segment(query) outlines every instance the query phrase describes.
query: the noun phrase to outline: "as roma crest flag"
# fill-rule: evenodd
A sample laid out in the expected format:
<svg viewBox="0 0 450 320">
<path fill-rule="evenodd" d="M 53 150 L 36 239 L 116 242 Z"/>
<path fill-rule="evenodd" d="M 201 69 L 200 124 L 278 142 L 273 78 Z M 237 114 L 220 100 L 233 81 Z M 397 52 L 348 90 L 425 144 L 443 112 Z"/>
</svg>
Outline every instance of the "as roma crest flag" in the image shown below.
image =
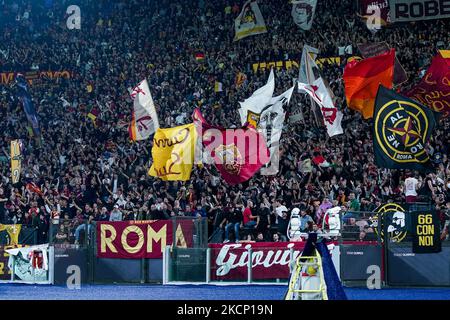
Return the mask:
<svg viewBox="0 0 450 320">
<path fill-rule="evenodd" d="M 157 177 L 165 181 L 185 181 L 190 179 L 192 169 L 194 160 L 194 150 L 197 137 L 195 126 L 192 122 L 191 124 L 165 129 L 158 128 L 154 136 L 152 152 L 153 163 L 148 173 L 150 176 Z"/>
<path fill-rule="evenodd" d="M 270 161 L 270 153 L 267 147 L 264 136 L 251 126 L 238 129 L 226 129 L 210 125 L 205 120 L 197 108 L 193 115 L 194 122 L 197 128 L 197 131 L 201 138 L 203 147 L 203 154 L 202 161 L 216 166 L 222 177 L 228 184 L 235 185 L 249 180 L 264 165 Z"/>
<path fill-rule="evenodd" d="M 345 88 L 345 93 L 348 107 L 361 113 L 365 119 L 372 118 L 373 116 L 375 100 L 377 94 L 378 88 L 380 84 L 391 89 L 393 84 L 393 79 L 395 56 L 395 49 L 391 49 L 388 53 L 386 53 L 359 61 L 354 60 L 345 66 L 343 77 Z"/>
<path fill-rule="evenodd" d="M 374 144 L 375 162 L 378 167 L 394 169 L 404 169 L 426 171 L 432 169 L 430 159 L 426 149 L 426 145 L 433 131 L 436 124 L 436 118 L 438 114 L 417 102 L 409 98 L 400 95 L 395 92 L 384 87 L 380 86 L 377 94 L 374 117 L 374 135 L 373 133 Z"/>
<path fill-rule="evenodd" d="M 443 117 L 450 117 L 450 50 L 440 50 L 438 54 L 433 59 L 431 65 L 422 79 L 416 86 L 405 94 L 407 96 L 429 107 L 435 111 L 442 113 Z"/>
</svg>

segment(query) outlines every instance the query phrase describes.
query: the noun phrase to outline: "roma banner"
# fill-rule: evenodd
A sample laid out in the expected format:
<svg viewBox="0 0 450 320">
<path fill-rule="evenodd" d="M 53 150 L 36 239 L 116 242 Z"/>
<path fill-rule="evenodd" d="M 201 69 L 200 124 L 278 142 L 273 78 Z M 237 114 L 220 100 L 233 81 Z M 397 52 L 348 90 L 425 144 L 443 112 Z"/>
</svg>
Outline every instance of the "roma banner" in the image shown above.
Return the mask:
<svg viewBox="0 0 450 320">
<path fill-rule="evenodd" d="M 424 171 L 428 171 L 432 169 L 430 159 L 426 149 L 426 145 L 437 123 L 436 118 L 438 114 L 430 109 L 411 99 L 400 95 L 395 92 L 384 87 L 380 86 L 377 96 L 374 117 L 374 146 L 375 162 L 378 167 L 393 169 L 404 169 Z"/>
<path fill-rule="evenodd" d="M 385 53 L 389 52 L 390 48 L 386 42 L 380 42 L 376 43 L 372 43 L 358 44 L 357 46 L 361 53 L 364 58 L 368 58 L 376 56 Z M 393 80 L 394 84 L 401 84 L 408 80 L 406 72 L 397 57 L 395 59 L 394 72 L 394 76 Z"/>
<path fill-rule="evenodd" d="M 398 22 L 404 22 L 424 20 L 441 19 L 450 18 L 450 0 L 389 0 L 391 16 L 391 20 L 393 23 Z"/>
<path fill-rule="evenodd" d="M 151 176 L 159 178 L 165 181 L 185 181 L 190 179 L 192 169 L 194 161 L 194 153 L 197 136 L 195 125 L 192 123 L 186 125 L 164 129 L 159 128 L 156 132 L 153 139 L 152 155 L 153 163 L 148 173 Z"/>
<path fill-rule="evenodd" d="M 317 0 L 292 0 L 292 7 L 291 14 L 295 23 L 303 30 L 310 30 L 312 26 L 315 13 L 317 4 Z"/>
<path fill-rule="evenodd" d="M 264 20 L 256 0 L 249 0 L 244 4 L 241 12 L 235 21 L 235 35 L 234 42 L 249 36 L 258 34 L 267 33 L 267 29 Z"/>
<path fill-rule="evenodd" d="M 443 117 L 450 117 L 450 50 L 441 50 L 433 59 L 431 64 L 421 81 L 411 90 L 405 93 L 405 95 L 429 107 L 435 111 L 442 113 Z"/>
<path fill-rule="evenodd" d="M 170 220 L 129 221 L 105 222 L 97 222 L 97 257 L 104 258 L 139 259 L 143 258 L 154 259 L 162 258 L 163 252 L 166 246 L 170 246 L 175 242 L 175 246 L 187 248 L 193 246 L 193 237 L 194 223 L 192 219 L 185 220 L 175 220 L 176 230 L 173 230 L 174 222 Z"/>
<path fill-rule="evenodd" d="M 129 128 L 129 133 L 130 139 L 134 141 L 145 140 L 159 128 L 158 118 L 154 103 L 150 92 L 147 80 L 144 80 L 134 88 L 131 93 L 131 97 L 134 101 L 134 109 L 132 115 L 132 119 Z"/>
<path fill-rule="evenodd" d="M 380 84 L 388 88 L 392 88 L 393 84 L 393 79 L 395 55 L 395 49 L 391 49 L 388 53 L 386 53 L 359 61 L 354 60 L 346 65 L 343 76 L 346 98 L 348 107 L 361 113 L 364 119 L 373 118 L 375 100 L 378 90 Z"/>
<path fill-rule="evenodd" d="M 18 139 L 19 140 L 12 140 L 11 143 L 11 174 L 12 184 L 16 184 L 20 181 L 21 169 L 22 152 L 23 146 L 22 141 Z"/>
</svg>

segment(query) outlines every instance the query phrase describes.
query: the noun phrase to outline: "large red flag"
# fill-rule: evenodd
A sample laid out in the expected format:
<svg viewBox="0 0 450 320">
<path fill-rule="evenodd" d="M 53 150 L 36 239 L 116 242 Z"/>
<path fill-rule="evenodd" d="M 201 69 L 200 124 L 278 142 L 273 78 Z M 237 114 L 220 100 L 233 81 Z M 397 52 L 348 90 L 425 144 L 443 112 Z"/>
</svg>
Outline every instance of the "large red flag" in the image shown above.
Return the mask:
<svg viewBox="0 0 450 320">
<path fill-rule="evenodd" d="M 441 50 L 433 59 L 431 65 L 422 79 L 413 89 L 405 93 L 405 95 L 427 106 L 435 111 L 442 113 L 444 117 L 450 116 L 450 50 Z"/>
<path fill-rule="evenodd" d="M 226 129 L 208 124 L 202 115 L 199 109 L 195 109 L 193 119 L 198 131 L 199 136 L 202 140 L 202 144 L 207 155 L 203 157 L 203 161 L 207 161 L 213 163 L 221 174 L 224 180 L 231 185 L 242 183 L 248 180 L 264 165 L 270 161 L 270 153 L 265 142 L 264 136 L 254 128 L 250 126 L 237 129 Z"/>
<path fill-rule="evenodd" d="M 345 88 L 345 91 L 348 107 L 361 113 L 365 119 L 372 118 L 374 110 L 375 100 L 378 90 L 380 84 L 387 88 L 391 89 L 393 84 L 393 79 L 395 55 L 395 49 L 391 49 L 388 53 L 386 53 L 359 61 L 354 60 L 346 65 L 343 76 Z"/>
</svg>

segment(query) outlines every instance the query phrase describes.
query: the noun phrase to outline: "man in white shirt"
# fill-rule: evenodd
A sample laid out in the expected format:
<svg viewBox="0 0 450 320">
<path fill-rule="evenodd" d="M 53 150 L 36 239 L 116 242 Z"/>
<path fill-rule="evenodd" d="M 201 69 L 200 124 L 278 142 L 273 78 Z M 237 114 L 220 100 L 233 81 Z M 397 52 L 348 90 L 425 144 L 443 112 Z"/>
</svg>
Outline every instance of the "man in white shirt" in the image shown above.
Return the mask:
<svg viewBox="0 0 450 320">
<path fill-rule="evenodd" d="M 405 191 L 406 201 L 407 203 L 411 203 L 416 202 L 417 198 L 417 191 L 419 188 L 419 182 L 414 176 L 410 175 L 405 181 Z"/>
</svg>

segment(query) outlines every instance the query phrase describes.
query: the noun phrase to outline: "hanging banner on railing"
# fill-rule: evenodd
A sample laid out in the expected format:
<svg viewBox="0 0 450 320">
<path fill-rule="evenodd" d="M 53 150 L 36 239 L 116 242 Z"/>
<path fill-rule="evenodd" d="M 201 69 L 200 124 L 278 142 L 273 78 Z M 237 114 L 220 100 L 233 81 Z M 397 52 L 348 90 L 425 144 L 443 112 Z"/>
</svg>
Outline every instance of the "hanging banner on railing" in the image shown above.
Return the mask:
<svg viewBox="0 0 450 320">
<path fill-rule="evenodd" d="M 174 222 L 170 220 L 150 220 L 148 221 L 134 221 L 100 222 L 97 223 L 97 257 L 104 258 L 139 259 L 143 258 L 152 259 L 160 259 L 164 250 L 167 245 L 172 245 L 173 241 L 173 226 Z M 178 247 L 192 247 L 193 243 L 192 239 L 194 224 L 193 220 L 184 220 L 176 221 L 175 240 Z"/>
<path fill-rule="evenodd" d="M 306 242 L 280 242 L 278 243 L 250 243 L 225 245 L 221 244 L 210 244 L 211 252 L 211 280 L 215 281 L 220 280 L 238 280 L 242 281 L 247 279 L 248 271 L 248 261 L 249 257 L 248 252 L 249 247 L 253 250 L 252 255 L 253 264 L 252 273 L 253 280 L 274 279 L 288 279 L 290 274 L 289 265 L 291 258 L 290 248 L 294 248 L 294 260 L 299 256 L 303 249 Z"/>
<path fill-rule="evenodd" d="M 412 222 L 413 228 L 413 253 L 436 253 L 441 252 L 440 227 L 440 222 L 438 217 L 436 211 L 420 211 L 418 212 L 411 212 L 410 215 L 414 221 Z"/>
<path fill-rule="evenodd" d="M 219 244 L 208 244 L 211 251 L 211 280 L 216 281 L 227 280 L 246 281 L 248 274 L 248 264 L 249 258 L 248 249 L 252 248 L 252 280 L 263 280 L 274 279 L 287 280 L 290 275 L 289 265 L 291 260 L 291 247 L 293 251 L 292 257 L 294 262 L 302 252 L 306 242 L 262 242 L 258 243 Z M 340 248 L 336 245 L 332 251 L 333 261 L 337 270 L 339 271 L 338 254 L 333 254 Z"/>
</svg>

